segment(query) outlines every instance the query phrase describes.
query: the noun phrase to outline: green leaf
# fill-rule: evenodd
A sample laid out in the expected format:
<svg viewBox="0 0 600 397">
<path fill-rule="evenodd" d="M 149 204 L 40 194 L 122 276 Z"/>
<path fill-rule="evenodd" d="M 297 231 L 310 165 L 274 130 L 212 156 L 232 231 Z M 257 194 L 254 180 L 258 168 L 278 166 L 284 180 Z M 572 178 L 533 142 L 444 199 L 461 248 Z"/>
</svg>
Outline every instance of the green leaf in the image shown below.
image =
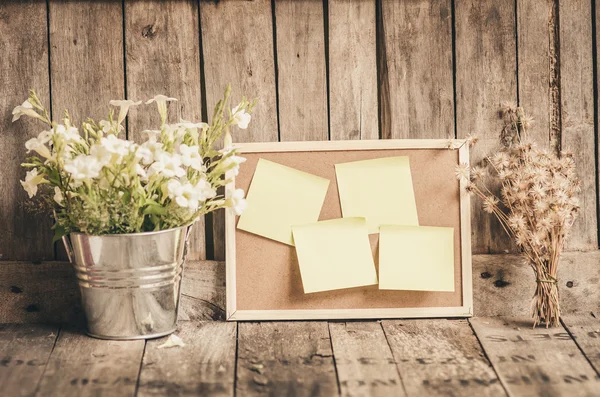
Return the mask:
<svg viewBox="0 0 600 397">
<path fill-rule="evenodd" d="M 149 204 L 143 211 L 143 214 L 158 215 L 164 215 L 167 211 L 167 209 L 159 204 L 154 202 L 153 204 Z"/>
<path fill-rule="evenodd" d="M 52 228 L 54 229 L 54 236 L 52 242 L 53 244 L 62 239 L 62 237 L 66 235 L 66 230 L 64 227 L 57 223 L 55 223 Z"/>
</svg>

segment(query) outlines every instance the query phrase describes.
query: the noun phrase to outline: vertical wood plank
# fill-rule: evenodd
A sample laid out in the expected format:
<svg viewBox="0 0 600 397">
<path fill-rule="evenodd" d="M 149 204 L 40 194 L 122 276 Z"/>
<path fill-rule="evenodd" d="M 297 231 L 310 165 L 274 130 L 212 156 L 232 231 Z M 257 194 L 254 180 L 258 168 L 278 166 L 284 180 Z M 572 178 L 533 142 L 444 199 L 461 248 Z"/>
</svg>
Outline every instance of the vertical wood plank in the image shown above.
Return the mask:
<svg viewBox="0 0 600 397">
<path fill-rule="evenodd" d="M 144 0 L 125 2 L 125 22 L 127 81 L 127 97 L 136 100 L 146 100 L 158 94 L 164 94 L 179 99 L 170 108 L 170 122 L 177 122 L 181 120 L 201 121 L 202 113 L 198 3 L 194 0 L 160 2 Z M 146 129 L 156 129 L 160 122 L 154 103 L 152 107 L 146 106 L 131 109 L 128 124 L 128 138 L 139 141 L 144 138 L 142 131 Z M 188 260 L 206 260 L 204 217 L 193 226 L 188 255 Z"/>
<path fill-rule="evenodd" d="M 549 395 L 588 396 L 595 395 L 600 385 L 600 379 L 563 327 L 559 327 L 551 329 L 531 328 L 531 320 L 522 318 L 496 318 L 472 318 L 471 323 L 481 343 L 505 388 L 511 396 L 532 395 Z"/>
<path fill-rule="evenodd" d="M 470 134 L 478 136 L 480 141 L 471 153 L 471 164 L 476 164 L 487 154 L 498 147 L 499 135 L 502 124 L 498 116 L 498 111 L 502 102 L 509 101 L 516 102 L 516 49 L 515 26 L 515 5 L 513 0 L 455 1 L 456 61 L 456 110 L 457 136 L 463 138 Z M 500 253 L 512 247 L 509 239 L 498 222 L 482 210 L 480 200 L 472 198 L 472 245 L 474 253 Z"/>
<path fill-rule="evenodd" d="M 234 127 L 231 132 L 234 142 L 278 141 L 278 129 L 273 44 L 273 32 L 271 2 L 267 0 L 241 1 L 224 0 L 217 2 L 200 2 L 201 23 L 206 95 L 206 102 L 209 115 L 222 94 L 227 83 L 231 83 L 233 92 L 232 100 L 234 105 L 243 95 L 249 98 L 258 98 L 259 102 L 252 116 L 252 121 L 246 131 Z M 213 212 L 213 240 L 215 260 L 224 260 L 225 255 L 224 232 L 224 211 Z M 235 21 L 235 23 L 224 23 L 224 21 Z"/>
<path fill-rule="evenodd" d="M 88 116 L 97 119 L 105 119 L 108 113 L 110 99 L 124 99 L 123 24 L 123 11 L 121 2 L 97 2 L 59 1 L 51 0 L 49 4 L 50 36 L 50 64 L 52 84 L 52 103 L 53 117 L 58 120 L 67 108 L 75 124 L 79 126 Z"/>
<path fill-rule="evenodd" d="M 166 349 L 158 347 L 167 340 L 167 337 L 148 341 L 144 355 L 140 376 L 138 396 L 167 396 L 181 395 L 214 396 L 234 396 L 235 365 L 236 355 L 236 324 L 229 322 L 181 322 L 178 327 L 177 335 L 184 341 L 186 346 Z"/>
<path fill-rule="evenodd" d="M 560 70 L 562 121 L 561 148 L 574 153 L 577 164 L 577 173 L 582 182 L 580 197 L 581 204 L 580 215 L 572 230 L 566 245 L 568 250 L 598 249 L 596 178 L 596 156 L 595 149 L 593 77 L 591 1 L 574 0 L 567 2 L 560 2 L 559 10 L 560 26 Z"/>
<path fill-rule="evenodd" d="M 454 137 L 454 118 L 452 60 L 452 10 L 450 0 L 434 1 L 428 0 L 401 2 L 390 0 L 382 0 L 383 42 L 387 75 L 383 76 L 381 84 L 388 85 L 389 101 L 381 101 L 387 105 L 381 110 L 390 114 L 382 117 L 382 136 L 397 138 L 443 138 Z"/>
<path fill-rule="evenodd" d="M 246 396 L 270 395 L 275 396 L 293 395 L 298 396 L 338 396 L 338 389 L 328 329 L 326 322 L 263 322 L 259 323 L 238 323 L 238 350 L 236 394 Z"/>
<path fill-rule="evenodd" d="M 465 396 L 498 396 L 506 394 L 466 320 L 406 320 L 404 321 L 383 321 L 382 325 L 389 342 L 396 363 L 403 380 L 407 394 L 411 396 L 425 395 L 430 396 L 458 395 Z"/>
<path fill-rule="evenodd" d="M 18 180 L 24 180 L 26 171 L 20 165 L 26 158 L 25 142 L 43 130 L 42 125 L 25 117 L 12 124 L 12 109 L 23 102 L 27 98 L 29 89 L 35 89 L 42 102 L 49 108 L 49 83 L 47 29 L 47 7 L 44 1 L 29 1 L 25 2 L 3 2 L 0 6 L 0 83 L 2 90 L 0 99 L 0 157 L 4 160 L 0 172 L 0 189 L 2 196 L 0 203 L 0 260 L 48 260 L 54 258 L 54 248 L 52 243 L 51 218 L 46 214 L 35 214 L 23 207 L 28 198 Z"/>
<path fill-rule="evenodd" d="M 311 0 L 276 0 L 275 4 L 276 24 L 277 59 L 280 136 L 281 141 L 328 140 L 327 91 L 323 2 Z"/>
<path fill-rule="evenodd" d="M 371 321 L 367 322 L 335 322 L 329 323 L 329 328 L 337 373 L 342 396 L 363 396 L 367 397 L 374 396 L 405 396 L 406 394 L 391 351 L 381 326 L 379 322 Z"/>
<path fill-rule="evenodd" d="M 123 8 L 121 2 L 100 2 L 60 1 L 53 0 L 49 1 L 50 63 L 52 90 L 52 116 L 57 122 L 61 119 L 65 110 L 69 111 L 70 118 L 77 127 L 90 116 L 95 120 L 106 119 L 109 111 L 109 100 L 114 99 L 121 99 L 125 97 L 123 47 Z M 68 260 L 63 244 L 57 243 L 57 259 Z"/>
<path fill-rule="evenodd" d="M 3 394 L 9 396 L 32 396 L 42 376 L 58 334 L 59 327 L 50 325 L 32 325 L 0 324 L 0 382 Z"/>
<path fill-rule="evenodd" d="M 145 340 L 127 341 L 111 341 L 95 339 L 84 335 L 79 331 L 68 330 L 61 331 L 35 396 L 65 396 L 69 395 L 86 396 L 112 395 L 125 396 L 134 396 Z"/>
<path fill-rule="evenodd" d="M 330 139 L 378 139 L 379 135 L 378 120 L 378 100 L 376 30 L 376 6 L 374 0 L 330 0 L 328 4 L 329 44 L 329 79 Z"/>
<path fill-rule="evenodd" d="M 600 320 L 596 314 L 591 312 L 586 314 L 581 315 L 568 314 L 561 317 L 562 322 L 573 337 L 578 346 L 599 375 L 600 375 Z"/>
<path fill-rule="evenodd" d="M 559 89 L 557 28 L 558 22 L 554 0 L 517 0 L 517 11 L 518 67 L 519 103 L 535 121 L 534 125 L 530 131 L 530 137 L 543 147 L 552 146 L 553 150 L 560 135 L 560 106 L 558 93 Z"/>
</svg>

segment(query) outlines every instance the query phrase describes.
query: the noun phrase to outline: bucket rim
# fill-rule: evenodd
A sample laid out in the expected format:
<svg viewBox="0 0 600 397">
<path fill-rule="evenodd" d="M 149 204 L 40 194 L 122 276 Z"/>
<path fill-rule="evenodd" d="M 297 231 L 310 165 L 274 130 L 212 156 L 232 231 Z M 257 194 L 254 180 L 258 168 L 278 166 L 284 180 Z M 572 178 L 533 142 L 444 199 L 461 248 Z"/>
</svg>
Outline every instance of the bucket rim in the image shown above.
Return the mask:
<svg viewBox="0 0 600 397">
<path fill-rule="evenodd" d="M 192 223 L 178 227 L 154 231 L 145 232 L 131 233 L 109 234 L 105 234 L 95 235 L 77 232 L 73 232 L 69 233 L 69 236 L 99 237 L 106 238 L 116 238 L 126 236 L 140 236 L 138 237 L 153 235 L 161 234 L 165 234 L 171 232 L 182 229 L 186 229 L 189 228 L 195 224 L 193 221 Z"/>
</svg>

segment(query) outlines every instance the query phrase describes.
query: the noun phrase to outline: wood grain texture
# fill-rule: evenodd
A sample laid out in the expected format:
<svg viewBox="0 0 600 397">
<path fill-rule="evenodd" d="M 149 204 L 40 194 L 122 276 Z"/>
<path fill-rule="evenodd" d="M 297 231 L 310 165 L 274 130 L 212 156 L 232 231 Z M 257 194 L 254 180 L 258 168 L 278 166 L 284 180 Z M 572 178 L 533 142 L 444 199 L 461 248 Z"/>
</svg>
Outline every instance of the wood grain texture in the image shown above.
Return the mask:
<svg viewBox="0 0 600 397">
<path fill-rule="evenodd" d="M 58 120 L 63 115 L 63 111 L 67 108 L 74 123 L 79 126 L 88 117 L 98 120 L 107 118 L 110 99 L 123 99 L 125 95 L 123 51 L 123 10 L 121 2 L 105 2 L 55 1 L 49 2 L 50 40 L 50 64 L 52 87 L 52 105 L 53 117 Z"/>
<path fill-rule="evenodd" d="M 560 125 L 558 95 L 559 84 L 557 79 L 558 73 L 558 45 L 555 41 L 555 33 L 558 22 L 556 17 L 554 0 L 517 0 L 517 15 L 518 63 L 519 103 L 535 121 L 529 136 L 542 147 L 549 147 L 551 141 L 555 142 L 560 136 Z"/>
<path fill-rule="evenodd" d="M 236 352 L 236 324 L 220 322 L 184 322 L 179 324 L 176 334 L 185 342 L 185 347 L 159 348 L 160 344 L 166 343 L 167 337 L 148 341 L 146 347 L 140 374 L 138 396 L 234 396 L 234 388 Z"/>
<path fill-rule="evenodd" d="M 162 94 L 179 99 L 169 106 L 170 122 L 178 122 L 183 119 L 196 122 L 201 120 L 202 116 L 198 3 L 192 0 L 159 2 L 153 1 L 125 1 L 125 21 L 127 80 L 127 97 L 136 100 L 147 100 L 158 94 Z M 142 131 L 148 129 L 157 129 L 160 123 L 155 104 L 131 108 L 128 123 L 128 138 L 138 141 L 146 138 Z M 205 227 L 204 216 L 193 226 L 188 255 L 189 260 L 206 260 Z"/>
<path fill-rule="evenodd" d="M 59 326 L 47 325 L 0 324 L 0 383 L 2 387 L 2 394 L 8 396 L 30 396 L 34 395 L 38 383 L 41 378 L 55 343 L 59 330 Z"/>
<path fill-rule="evenodd" d="M 329 329 L 335 361 L 336 370 L 342 396 L 380 396 L 384 397 L 391 396 L 405 396 L 406 394 L 387 340 L 379 322 L 371 321 L 367 322 L 329 322 Z"/>
<path fill-rule="evenodd" d="M 338 396 L 338 389 L 328 329 L 326 322 L 264 322 L 260 323 L 238 323 L 238 350 L 236 394 L 246 396 L 268 395 L 277 396 L 287 395 L 304 396 Z"/>
<path fill-rule="evenodd" d="M 56 1 L 49 1 L 48 17 L 49 25 L 51 98 L 52 102 L 52 117 L 58 123 L 67 109 L 74 125 L 79 126 L 89 117 L 97 121 L 108 118 L 109 101 L 115 99 L 123 99 L 125 95 L 125 73 L 123 57 L 123 8 L 120 2 L 104 2 Z M 68 260 L 63 244 L 56 244 L 56 260 Z"/>
<path fill-rule="evenodd" d="M 121 396 L 134 396 L 145 340 L 127 341 L 108 341 L 91 338 L 83 334 L 79 330 L 62 328 L 59 336 L 35 396 L 65 396 L 69 395 L 86 396 L 116 395 Z"/>
<path fill-rule="evenodd" d="M 381 85 L 388 85 L 389 101 L 381 101 L 389 107 L 382 108 L 382 112 L 388 112 L 389 116 L 382 116 L 382 137 L 403 138 L 443 138 L 454 137 L 454 116 L 452 62 L 452 3 L 448 1 L 433 1 L 427 0 L 404 2 L 389 0 L 382 0 L 383 42 L 385 58 L 380 61 L 385 62 L 387 74 L 382 77 Z"/>
<path fill-rule="evenodd" d="M 34 264 L 29 262 L 0 262 L 0 318 L 3 323 L 80 323 L 83 319 L 79 293 L 72 266 L 65 262 L 47 262 Z M 190 261 L 185 263 L 180 310 L 180 320 L 192 320 L 223 319 L 225 303 L 225 274 L 224 263 L 207 261 Z"/>
<path fill-rule="evenodd" d="M 376 6 L 374 0 L 328 0 L 328 23 L 329 31 L 328 35 L 329 79 L 330 139 L 379 139 L 378 116 L 378 101 L 376 25 Z"/>
<path fill-rule="evenodd" d="M 243 1 L 226 0 L 217 2 L 200 2 L 200 8 L 206 96 L 206 105 L 210 116 L 217 101 L 222 97 L 226 85 L 231 82 L 232 90 L 232 104 L 236 103 L 243 96 L 250 98 L 258 98 L 259 102 L 252 116 L 252 121 L 246 131 L 235 127 L 231 131 L 233 142 L 270 141 L 278 141 L 278 123 L 276 94 L 271 1 L 265 0 Z M 224 210 L 213 213 L 213 244 L 214 256 L 210 259 L 225 260 Z M 235 21 L 235 23 L 224 23 L 224 21 Z"/>
<path fill-rule="evenodd" d="M 430 320 L 383 321 L 382 325 L 388 340 L 405 387 L 408 396 L 418 396 L 422 395 L 433 396 L 460 395 L 465 396 L 499 396 L 505 394 L 496 374 L 483 353 L 475 336 L 466 320 L 441 320 Z"/>
<path fill-rule="evenodd" d="M 311 0 L 275 0 L 278 85 L 280 136 L 281 141 L 318 140 L 328 140 L 328 117 L 327 88 L 323 2 Z"/>
<path fill-rule="evenodd" d="M 578 346 L 599 375 L 600 375 L 600 320 L 597 314 L 591 312 L 586 314 L 574 315 L 571 314 L 561 317 L 563 324 L 569 332 Z"/>
<path fill-rule="evenodd" d="M 592 39 L 591 2 L 582 0 L 573 0 L 568 2 L 561 2 L 559 10 L 560 26 L 560 68 L 562 120 L 561 149 L 574 153 L 577 166 L 577 173 L 582 183 L 579 196 L 581 205 L 580 216 L 574 226 L 566 245 L 568 250 L 598 249 L 598 231 L 596 179 L 596 160 L 594 129 L 593 67 L 592 54 Z"/>
<path fill-rule="evenodd" d="M 26 2 L 3 2 L 0 6 L 0 83 L 2 90 L 0 97 L 0 156 L 4 162 L 0 170 L 0 189 L 2 196 L 0 203 L 0 258 L 4 260 L 54 260 L 54 248 L 52 242 L 51 219 L 46 215 L 40 214 L 35 215 L 23 206 L 29 199 L 18 180 L 25 180 L 26 170 L 19 165 L 26 160 L 25 142 L 43 130 L 42 124 L 25 117 L 12 124 L 12 109 L 27 99 L 29 89 L 35 89 L 42 102 L 49 108 L 48 51 L 46 9 L 45 1 L 28 1 Z"/>
<path fill-rule="evenodd" d="M 514 255 L 476 255 L 473 260 L 474 316 L 508 316 L 512 317 L 521 316 L 529 317 L 531 313 L 531 300 L 535 290 L 535 277 L 532 270 L 520 256 Z M 600 250 L 586 253 L 576 252 L 568 252 L 563 254 L 559 267 L 558 276 L 561 310 L 563 314 L 582 314 L 592 312 L 600 312 L 600 270 L 598 266 L 600 262 Z"/>
<path fill-rule="evenodd" d="M 487 355 L 510 396 L 532 396 L 536 395 L 551 396 L 589 396 L 596 395 L 600 384 L 600 379 L 564 328 L 560 327 L 550 329 L 540 328 L 532 329 L 530 319 L 518 318 L 473 318 L 471 323 Z"/>
<path fill-rule="evenodd" d="M 502 125 L 497 113 L 503 101 L 516 101 L 516 50 L 515 27 L 515 2 L 508 0 L 496 0 L 472 1 L 456 1 L 455 6 L 456 54 L 456 109 L 457 137 L 463 138 L 470 134 L 479 136 L 479 142 L 472 152 L 471 163 L 476 164 L 488 153 L 497 149 Z M 482 210 L 480 200 L 472 198 L 472 245 L 474 253 L 500 253 L 508 249 L 515 250 L 499 223 L 491 216 Z"/>
</svg>

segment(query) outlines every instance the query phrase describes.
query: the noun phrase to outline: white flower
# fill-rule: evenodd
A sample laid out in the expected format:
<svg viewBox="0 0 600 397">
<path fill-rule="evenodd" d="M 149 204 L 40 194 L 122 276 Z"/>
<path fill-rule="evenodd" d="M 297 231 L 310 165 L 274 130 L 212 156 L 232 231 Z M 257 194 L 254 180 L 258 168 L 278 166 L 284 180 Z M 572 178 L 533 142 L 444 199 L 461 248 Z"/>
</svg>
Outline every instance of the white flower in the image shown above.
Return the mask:
<svg viewBox="0 0 600 397">
<path fill-rule="evenodd" d="M 160 349 L 163 348 L 181 347 L 185 347 L 185 343 L 177 336 L 173 334 L 171 335 L 170 335 L 166 342 L 157 347 Z"/>
<path fill-rule="evenodd" d="M 159 135 L 160 137 L 161 132 L 160 130 L 145 130 L 141 132 L 148 134 L 148 141 L 151 142 L 157 142 L 158 140 Z"/>
<path fill-rule="evenodd" d="M 169 178 L 174 177 L 181 177 L 185 174 L 185 170 L 181 166 L 181 161 L 178 155 L 172 155 L 163 151 L 158 157 L 154 163 L 150 166 L 149 175 L 152 175 L 156 173 L 162 174 L 164 176 Z"/>
<path fill-rule="evenodd" d="M 128 100 L 130 99 L 126 100 L 112 100 L 108 103 L 111 105 L 120 107 L 120 109 L 118 117 L 117 124 L 121 124 L 121 123 L 125 118 L 127 114 L 130 107 L 139 105 L 143 102 L 141 101 Z"/>
<path fill-rule="evenodd" d="M 120 156 L 124 156 L 128 154 L 130 149 L 131 143 L 129 141 L 117 138 L 114 134 L 110 134 L 106 137 L 101 137 L 100 143 L 107 151 L 113 154 Z"/>
<path fill-rule="evenodd" d="M 141 180 L 147 180 L 147 174 L 145 169 L 144 169 L 139 163 L 135 165 L 136 173 L 138 175 L 139 175 Z"/>
<path fill-rule="evenodd" d="M 237 124 L 239 128 L 243 129 L 247 129 L 248 126 L 251 120 L 251 115 L 244 110 L 239 110 L 240 106 L 239 105 L 232 109 L 233 120 L 233 124 Z"/>
<path fill-rule="evenodd" d="M 15 107 L 12 112 L 13 117 L 12 122 L 19 120 L 21 116 L 26 116 L 41 119 L 41 117 L 34 109 L 32 104 L 27 100 L 20 105 Z"/>
<path fill-rule="evenodd" d="M 244 197 L 244 191 L 241 189 L 237 189 L 231 193 L 231 197 L 230 198 L 231 202 L 231 206 L 233 210 L 236 215 L 241 215 L 247 206 L 247 202 Z"/>
<path fill-rule="evenodd" d="M 26 173 L 25 181 L 20 181 L 20 182 L 24 189 L 28 194 L 30 198 L 34 197 L 37 193 L 38 185 L 43 182 L 43 175 L 38 175 L 37 169 L 32 169 Z"/>
<path fill-rule="evenodd" d="M 150 104 L 154 102 L 156 102 L 161 119 L 161 123 L 164 124 L 167 118 L 167 107 L 166 103 L 172 101 L 177 101 L 177 99 L 175 98 L 171 98 L 164 95 L 156 95 L 155 97 L 147 101 L 146 104 Z"/>
<path fill-rule="evenodd" d="M 203 160 L 199 152 L 199 146 L 189 146 L 185 144 L 181 144 L 179 147 L 179 151 L 181 155 L 181 161 L 183 165 L 188 166 L 196 170 L 200 171 L 204 171 Z"/>
<path fill-rule="evenodd" d="M 59 187 L 55 185 L 54 190 L 54 194 L 53 198 L 57 204 L 61 205 L 62 207 L 64 198 L 62 193 Z"/>
<path fill-rule="evenodd" d="M 81 142 L 82 139 L 78 132 L 77 128 L 71 126 L 71 127 L 67 128 L 63 125 L 60 124 L 52 129 L 52 133 L 61 136 L 67 143 L 72 142 Z"/>
<path fill-rule="evenodd" d="M 189 182 L 182 184 L 179 180 L 173 179 L 168 182 L 167 188 L 169 197 L 174 200 L 180 207 L 187 208 L 193 212 L 197 210 L 200 204 L 200 196 L 198 191 Z"/>
<path fill-rule="evenodd" d="M 50 133 L 47 131 L 43 131 L 37 136 L 39 137 L 29 139 L 25 144 L 28 153 L 33 150 L 46 159 L 51 158 L 51 154 L 49 149 L 46 145 L 47 142 L 50 141 Z"/>
<path fill-rule="evenodd" d="M 100 165 L 104 166 L 111 162 L 113 155 L 107 148 L 100 144 L 93 144 L 90 150 L 90 156 L 96 160 Z"/>
<path fill-rule="evenodd" d="M 104 133 L 108 133 L 109 131 L 113 130 L 113 126 L 111 122 L 106 120 L 101 120 L 99 123 L 99 125 L 101 129 Z"/>
<path fill-rule="evenodd" d="M 208 199 L 214 198 L 215 197 L 217 193 L 215 189 L 204 179 L 200 179 L 200 180 L 194 187 L 194 189 L 198 192 L 200 199 L 200 201 L 205 201 Z"/>
<path fill-rule="evenodd" d="M 138 150 L 142 150 L 139 156 L 142 160 L 145 165 L 150 164 L 159 158 L 163 151 L 163 144 L 155 141 L 149 140 L 142 144 Z M 150 154 L 151 155 L 147 155 L 147 154 L 149 150 Z"/>
<path fill-rule="evenodd" d="M 146 165 L 151 164 L 154 160 L 154 155 L 153 153 L 148 147 L 144 146 L 140 146 L 136 148 L 135 155 L 137 159 L 141 160 L 142 164 Z"/>
<path fill-rule="evenodd" d="M 234 154 L 230 156 L 223 160 L 222 167 L 226 169 L 230 167 L 233 174 L 236 177 L 239 173 L 239 166 L 246 161 L 246 158 L 239 156 Z M 224 148 L 219 151 L 223 157 L 229 155 L 236 148 L 232 147 Z"/>
<path fill-rule="evenodd" d="M 86 180 L 98 177 L 102 168 L 102 164 L 93 156 L 89 156 L 81 154 L 73 159 L 65 161 L 64 169 L 71 174 L 72 178 L 77 181 Z"/>
</svg>

